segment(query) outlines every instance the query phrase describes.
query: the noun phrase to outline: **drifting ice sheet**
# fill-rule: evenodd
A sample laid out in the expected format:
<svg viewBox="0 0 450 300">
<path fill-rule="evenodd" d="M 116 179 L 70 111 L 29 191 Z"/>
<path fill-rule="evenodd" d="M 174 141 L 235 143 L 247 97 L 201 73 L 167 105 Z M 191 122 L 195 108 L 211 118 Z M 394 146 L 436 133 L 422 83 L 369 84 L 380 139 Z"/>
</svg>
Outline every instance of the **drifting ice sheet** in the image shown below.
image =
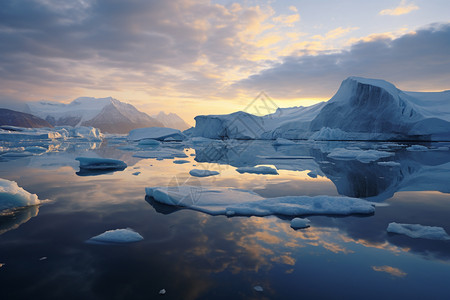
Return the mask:
<svg viewBox="0 0 450 300">
<path fill-rule="evenodd" d="M 368 162 L 375 161 L 381 158 L 392 156 L 395 154 L 393 153 L 384 151 L 372 150 L 350 149 L 340 148 L 334 148 L 331 153 L 328 154 L 328 157 L 339 160 L 353 160 L 355 159 L 367 164 Z"/>
<path fill-rule="evenodd" d="M 93 237 L 86 241 L 89 243 L 110 244 L 131 243 L 140 241 L 144 239 L 140 234 L 129 228 L 124 229 L 109 230 L 99 235 Z"/>
<path fill-rule="evenodd" d="M 394 233 L 406 235 L 412 238 L 420 238 L 438 240 L 450 240 L 450 237 L 442 227 L 426 226 L 418 224 L 404 224 L 392 222 L 388 225 L 387 232 Z"/>
<path fill-rule="evenodd" d="M 242 174 L 243 173 L 263 174 L 267 174 L 278 175 L 278 173 L 276 169 L 268 166 L 260 166 L 256 167 L 245 167 L 237 168 L 236 171 Z"/>
<path fill-rule="evenodd" d="M 372 214 L 374 211 L 374 206 L 367 201 L 355 198 L 330 196 L 317 196 L 313 197 L 305 196 L 292 196 L 272 198 L 264 198 L 251 191 L 228 188 L 208 188 L 196 186 L 180 186 L 176 187 L 146 187 L 146 195 L 153 198 L 157 202 L 172 206 L 176 206 L 183 207 L 207 213 L 213 215 L 223 215 L 232 216 L 236 215 L 255 216 L 281 215 L 292 216 L 326 214 L 338 215 L 361 214 Z"/>
<path fill-rule="evenodd" d="M 22 207 L 28 206 L 37 205 L 41 203 L 36 194 L 32 194 L 20 187 L 18 185 L 16 182 L 0 178 L 0 211 L 6 210 L 10 210 Z"/>
</svg>

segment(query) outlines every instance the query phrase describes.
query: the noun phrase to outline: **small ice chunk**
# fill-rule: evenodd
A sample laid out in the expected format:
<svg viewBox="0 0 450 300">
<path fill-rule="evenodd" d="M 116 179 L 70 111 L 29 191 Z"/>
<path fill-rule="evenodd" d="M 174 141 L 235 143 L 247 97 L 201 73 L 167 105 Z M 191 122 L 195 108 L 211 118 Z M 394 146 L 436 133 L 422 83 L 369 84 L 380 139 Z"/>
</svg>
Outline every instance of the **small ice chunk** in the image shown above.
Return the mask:
<svg viewBox="0 0 450 300">
<path fill-rule="evenodd" d="M 78 158 L 77 156 L 76 160 L 80 162 L 80 169 L 93 170 L 122 170 L 126 168 L 127 164 L 121 160 L 117 160 L 104 158 L 79 157 Z"/>
<path fill-rule="evenodd" d="M 401 164 L 397 162 L 391 161 L 387 161 L 385 162 L 377 162 L 378 165 L 385 166 L 393 167 L 400 166 Z"/>
<path fill-rule="evenodd" d="M 436 150 L 441 151 L 449 151 L 450 149 L 449 147 L 442 146 L 437 148 L 436 149 Z"/>
<path fill-rule="evenodd" d="M 20 187 L 18 185 L 16 182 L 0 178 L 0 211 L 16 209 L 16 208 L 40 204 L 41 202 L 36 194 L 32 194 Z"/>
<path fill-rule="evenodd" d="M 188 160 L 181 160 L 183 159 L 179 160 L 174 160 L 173 163 L 178 164 L 183 164 L 191 162 Z"/>
<path fill-rule="evenodd" d="M 99 235 L 93 237 L 86 241 L 89 243 L 112 244 L 132 243 L 140 241 L 144 239 L 141 235 L 132 229 L 128 228 L 124 229 L 109 230 Z"/>
<path fill-rule="evenodd" d="M 219 174 L 219 172 L 210 170 L 194 169 L 193 169 L 188 173 L 192 176 L 199 177 L 205 177 L 217 175 Z"/>
<path fill-rule="evenodd" d="M 241 167 L 236 169 L 236 171 L 242 174 L 243 173 L 264 174 L 267 174 L 278 175 L 278 173 L 276 169 L 272 167 L 266 166 L 258 166 L 256 167 Z"/>
<path fill-rule="evenodd" d="M 264 291 L 262 287 L 258 285 L 253 287 L 255 291 L 259 292 L 263 292 Z"/>
<path fill-rule="evenodd" d="M 142 173 L 140 172 L 135 172 L 131 174 L 135 176 L 136 176 Z"/>
<path fill-rule="evenodd" d="M 165 289 L 161 289 L 159 292 L 160 295 L 165 295 L 166 294 L 166 290 Z"/>
<path fill-rule="evenodd" d="M 388 225 L 387 232 L 394 233 L 406 235 L 412 238 L 420 238 L 438 240 L 450 240 L 450 237 L 442 227 L 428 226 L 417 224 L 404 224 L 392 222 Z"/>
<path fill-rule="evenodd" d="M 39 261 L 47 260 L 47 257 L 44 256 L 44 257 L 39 258 Z"/>
<path fill-rule="evenodd" d="M 425 146 L 421 145 L 411 145 L 410 147 L 406 148 L 406 150 L 411 151 L 426 151 L 430 150 Z"/>
<path fill-rule="evenodd" d="M 307 173 L 308 176 L 312 178 L 317 178 L 317 176 L 318 176 L 316 172 L 312 171 L 311 171 Z"/>
<path fill-rule="evenodd" d="M 290 226 L 294 229 L 299 229 L 306 228 L 310 227 L 310 220 L 306 218 L 295 218 L 291 220 Z"/>
</svg>

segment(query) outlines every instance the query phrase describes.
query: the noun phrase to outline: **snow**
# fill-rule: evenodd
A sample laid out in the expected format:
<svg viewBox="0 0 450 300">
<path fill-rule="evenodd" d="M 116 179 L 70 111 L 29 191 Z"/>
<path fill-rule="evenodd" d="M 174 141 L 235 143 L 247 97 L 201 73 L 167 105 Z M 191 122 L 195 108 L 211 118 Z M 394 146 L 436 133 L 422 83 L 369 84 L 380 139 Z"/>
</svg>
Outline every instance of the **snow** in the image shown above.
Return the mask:
<svg viewBox="0 0 450 300">
<path fill-rule="evenodd" d="M 199 177 L 205 177 L 217 175 L 219 174 L 219 172 L 210 170 L 198 169 L 193 169 L 188 173 L 192 176 Z"/>
<path fill-rule="evenodd" d="M 152 139 L 160 141 L 164 141 L 167 138 L 173 138 L 176 140 L 183 140 L 187 137 L 179 130 L 170 128 L 162 127 L 149 127 L 145 128 L 141 128 L 135 129 L 130 131 L 128 135 L 128 141 L 139 141 L 145 139 Z"/>
<path fill-rule="evenodd" d="M 243 173 L 263 174 L 267 174 L 278 175 L 278 171 L 275 168 L 267 166 L 259 166 L 255 167 L 241 167 L 236 169 L 236 171 L 242 174 Z"/>
<path fill-rule="evenodd" d="M 421 145 L 411 145 L 411 146 L 406 148 L 407 151 L 426 151 L 430 150 L 425 146 Z"/>
<path fill-rule="evenodd" d="M 392 167 L 396 167 L 401 165 L 400 163 L 392 161 L 388 161 L 384 162 L 377 162 L 378 165 Z"/>
<path fill-rule="evenodd" d="M 120 160 L 110 159 L 105 158 L 83 157 L 78 157 L 74 159 L 80 162 L 80 169 L 91 170 L 122 170 L 126 168 L 128 165 L 124 162 Z"/>
<path fill-rule="evenodd" d="M 121 229 L 109 230 L 99 235 L 93 237 L 86 241 L 89 243 L 102 244 L 117 244 L 132 243 L 142 241 L 144 238 L 137 232 L 129 228 Z"/>
<path fill-rule="evenodd" d="M 395 154 L 391 152 L 372 150 L 352 149 L 338 148 L 334 148 L 328 155 L 328 157 L 339 160 L 353 160 L 355 159 L 367 164 L 368 162 L 375 161 L 381 158 L 392 156 Z"/>
<path fill-rule="evenodd" d="M 18 185 L 15 181 L 12 181 L 0 178 L 0 211 L 11 210 L 22 207 L 36 205 L 40 204 L 41 202 L 36 194 L 32 194 L 20 187 Z"/>
<path fill-rule="evenodd" d="M 155 201 L 168 205 L 187 208 L 213 215 L 240 216 L 257 216 L 280 215 L 290 216 L 313 215 L 339 215 L 362 214 L 372 214 L 375 210 L 373 205 L 367 201 L 355 198 L 336 196 L 317 196 L 313 197 L 305 196 L 291 196 L 271 198 L 264 198 L 257 194 L 251 191 L 238 189 L 219 187 L 212 188 L 184 185 L 186 186 L 168 187 L 146 187 L 146 195 L 154 198 Z"/>
<path fill-rule="evenodd" d="M 167 159 L 182 158 L 189 157 L 181 150 L 169 148 L 161 148 L 163 149 L 158 149 L 146 151 L 136 152 L 133 156 L 133 157 L 144 158 L 154 158 L 160 160 Z"/>
<path fill-rule="evenodd" d="M 450 237 L 442 227 L 426 226 L 418 224 L 404 224 L 392 222 L 388 225 L 387 232 L 394 233 L 406 235 L 412 238 L 418 238 L 438 240 L 450 240 Z"/>
<path fill-rule="evenodd" d="M 450 92 L 432 93 L 422 93 L 404 92 L 398 89 L 392 84 L 383 80 L 357 77 L 350 77 L 343 81 L 338 91 L 329 101 L 320 103 L 309 107 L 298 107 L 279 109 L 274 113 L 264 116 L 255 116 L 242 111 L 226 115 L 201 115 L 196 117 L 196 126 L 188 133 L 194 137 L 202 137 L 214 139 L 275 139 L 279 138 L 290 139 L 333 140 L 423 140 L 444 141 L 450 139 Z M 278 146 L 278 141 L 273 143 Z"/>
<path fill-rule="evenodd" d="M 290 225 L 293 229 L 299 229 L 306 228 L 310 227 L 310 220 L 306 218 L 295 218 L 291 220 Z"/>
</svg>

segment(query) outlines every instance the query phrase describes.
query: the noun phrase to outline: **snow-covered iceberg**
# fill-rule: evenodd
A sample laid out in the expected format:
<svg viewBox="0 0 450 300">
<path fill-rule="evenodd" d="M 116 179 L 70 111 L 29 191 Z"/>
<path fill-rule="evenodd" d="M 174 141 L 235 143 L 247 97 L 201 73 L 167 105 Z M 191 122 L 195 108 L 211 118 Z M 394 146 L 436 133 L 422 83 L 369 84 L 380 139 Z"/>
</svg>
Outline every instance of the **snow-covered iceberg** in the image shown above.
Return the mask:
<svg viewBox="0 0 450 300">
<path fill-rule="evenodd" d="M 390 83 L 383 80 L 371 79 L 356 77 L 350 77 L 343 81 L 338 91 L 329 101 L 320 103 L 309 107 L 298 107 L 283 109 L 278 109 L 275 113 L 264 116 L 257 116 L 242 112 L 238 112 L 226 115 L 203 115 L 195 117 L 196 125 L 189 133 L 194 137 L 204 137 L 214 139 L 275 139 L 279 138 L 292 139 L 335 140 L 410 140 L 439 141 L 450 139 L 450 91 L 431 93 L 405 92 L 398 89 Z"/>
<path fill-rule="evenodd" d="M 121 229 L 109 230 L 99 235 L 93 237 L 86 241 L 89 243 L 102 244 L 117 244 L 132 243 L 142 241 L 144 238 L 137 232 L 129 228 Z"/>
<path fill-rule="evenodd" d="M 36 194 L 32 194 L 20 187 L 18 185 L 15 181 L 12 181 L 0 178 L 0 212 L 7 210 L 13 210 L 22 207 L 37 205 L 41 203 Z"/>
<path fill-rule="evenodd" d="M 128 141 L 138 141 L 146 139 L 151 139 L 160 141 L 164 141 L 168 138 L 172 138 L 180 141 L 185 139 L 187 137 L 179 130 L 170 128 L 162 127 L 149 127 L 145 128 L 141 128 L 135 129 L 130 131 L 128 135 Z"/>
<path fill-rule="evenodd" d="M 406 235 L 412 238 L 418 238 L 440 240 L 450 240 L 450 237 L 442 227 L 428 226 L 417 224 L 404 224 L 392 222 L 388 225 L 387 230 L 388 232 Z"/>
<path fill-rule="evenodd" d="M 290 216 L 313 215 L 339 215 L 362 214 L 373 214 L 375 209 L 372 204 L 364 200 L 353 198 L 337 196 L 317 196 L 313 197 L 305 196 L 291 196 L 271 198 L 264 198 L 254 192 L 245 190 L 229 188 L 212 188 L 184 185 L 186 186 L 166 187 L 146 187 L 146 195 L 153 198 L 157 202 L 168 205 L 178 207 L 182 207 L 214 215 L 241 216 L 257 216 L 280 215 Z"/>
</svg>

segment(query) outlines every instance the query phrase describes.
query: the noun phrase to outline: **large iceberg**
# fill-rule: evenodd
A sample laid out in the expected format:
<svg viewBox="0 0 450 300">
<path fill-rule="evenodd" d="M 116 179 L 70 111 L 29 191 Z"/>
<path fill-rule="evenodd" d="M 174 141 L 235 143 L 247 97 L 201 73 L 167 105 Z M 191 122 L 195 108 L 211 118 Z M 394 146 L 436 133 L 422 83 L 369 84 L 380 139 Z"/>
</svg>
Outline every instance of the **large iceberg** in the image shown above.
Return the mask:
<svg viewBox="0 0 450 300">
<path fill-rule="evenodd" d="M 450 139 L 450 91 L 431 93 L 405 92 L 398 89 L 390 83 L 383 80 L 350 77 L 343 81 L 338 91 L 329 101 L 319 103 L 309 107 L 297 107 L 285 109 L 278 109 L 275 113 L 264 116 L 257 116 L 242 112 L 238 112 L 226 115 L 202 115 L 195 118 L 197 126 L 188 132 L 194 137 L 204 137 L 214 139 L 275 139 L 279 138 L 292 139 L 335 140 L 414 140 L 437 141 Z"/>
<path fill-rule="evenodd" d="M 32 194 L 20 187 L 18 185 L 16 182 L 0 178 L 0 211 L 11 210 L 19 208 L 28 206 L 37 205 L 41 203 L 36 194 Z"/>
<path fill-rule="evenodd" d="M 166 187 L 146 187 L 146 195 L 158 202 L 164 204 L 177 207 L 182 207 L 214 215 L 241 216 L 257 216 L 280 215 L 290 216 L 313 215 L 339 215 L 362 214 L 373 214 L 375 209 L 371 203 L 361 199 L 337 196 L 317 196 L 313 197 L 305 196 L 290 196 L 271 198 L 264 198 L 254 192 L 245 190 L 229 188 L 212 188 L 184 185 L 186 186 Z"/>
</svg>

